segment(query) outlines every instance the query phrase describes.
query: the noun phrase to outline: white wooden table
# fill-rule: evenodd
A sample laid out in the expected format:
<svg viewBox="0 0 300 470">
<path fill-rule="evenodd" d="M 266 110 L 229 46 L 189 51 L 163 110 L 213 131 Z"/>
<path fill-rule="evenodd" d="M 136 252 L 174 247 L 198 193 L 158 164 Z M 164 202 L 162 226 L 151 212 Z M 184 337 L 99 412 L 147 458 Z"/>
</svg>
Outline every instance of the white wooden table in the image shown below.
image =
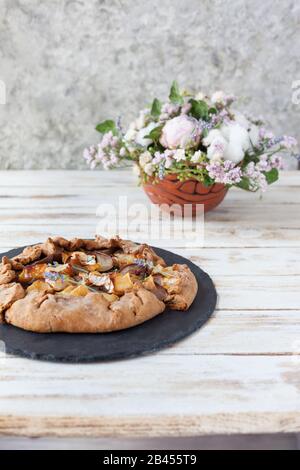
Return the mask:
<svg viewBox="0 0 300 470">
<path fill-rule="evenodd" d="M 279 183 L 270 188 L 263 198 L 237 190 L 231 190 L 223 204 L 205 217 L 205 247 L 186 250 L 179 242 L 172 250 L 193 260 L 213 277 L 219 294 L 218 307 L 212 319 L 197 333 L 173 347 L 146 357 L 118 362 L 81 365 L 64 365 L 29 360 L 0 354 L 0 436 L 82 436 L 87 437 L 180 436 L 247 433 L 300 432 L 300 171 L 284 174 Z M 148 201 L 141 188 L 136 187 L 133 175 L 128 172 L 16 172 L 1 172 L 0 199 L 0 251 L 44 240 L 47 236 L 58 234 L 66 236 L 93 236 L 97 220 L 95 209 L 100 202 L 114 200 L 118 191 L 136 201 Z"/>
</svg>

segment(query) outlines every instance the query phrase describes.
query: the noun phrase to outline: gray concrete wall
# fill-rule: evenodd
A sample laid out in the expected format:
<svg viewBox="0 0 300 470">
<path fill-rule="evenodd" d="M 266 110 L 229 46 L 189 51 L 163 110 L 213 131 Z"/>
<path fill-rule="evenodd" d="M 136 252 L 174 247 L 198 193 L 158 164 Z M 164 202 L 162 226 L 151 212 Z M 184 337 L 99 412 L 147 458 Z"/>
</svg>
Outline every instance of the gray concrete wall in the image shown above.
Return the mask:
<svg viewBox="0 0 300 470">
<path fill-rule="evenodd" d="M 153 96 L 163 97 L 168 91 L 170 82 L 175 78 L 182 84 L 206 91 L 222 88 L 226 91 L 243 96 L 246 109 L 256 115 L 264 114 L 278 133 L 290 133 L 300 139 L 299 122 L 300 104 L 292 104 L 292 83 L 300 78 L 300 0 L 84 0 L 0 0 L 0 78 L 7 86 L 7 103 L 0 105 L 0 168 L 86 168 L 81 157 L 83 146 L 98 139 L 92 125 L 103 118 L 123 115 L 125 124 Z"/>
</svg>

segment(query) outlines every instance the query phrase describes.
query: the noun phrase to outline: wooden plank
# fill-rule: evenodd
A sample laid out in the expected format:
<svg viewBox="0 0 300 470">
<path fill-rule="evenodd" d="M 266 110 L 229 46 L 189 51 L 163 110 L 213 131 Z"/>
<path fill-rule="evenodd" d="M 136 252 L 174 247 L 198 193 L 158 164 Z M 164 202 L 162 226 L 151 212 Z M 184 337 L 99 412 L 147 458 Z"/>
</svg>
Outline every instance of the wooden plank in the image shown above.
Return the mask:
<svg viewBox="0 0 300 470">
<path fill-rule="evenodd" d="M 105 186 L 73 186 L 71 182 L 67 185 L 63 186 L 32 186 L 20 186 L 16 184 L 12 186 L 0 186 L 0 208 L 20 207 L 21 208 L 30 206 L 35 207 L 43 206 L 50 209 L 49 202 L 57 206 L 64 206 L 74 207 L 75 201 L 83 207 L 91 203 L 94 204 L 109 196 L 112 200 L 116 200 L 120 196 L 127 196 L 130 201 L 150 203 L 142 188 L 134 185 L 129 186 L 125 185 L 118 188 L 118 192 L 115 191 L 115 185 L 110 184 L 109 180 Z M 284 186 L 286 187 L 271 188 L 261 196 L 259 193 L 251 193 L 236 189 L 231 189 L 227 195 L 221 206 L 215 209 L 213 213 L 222 212 L 221 208 L 235 208 L 237 204 L 247 208 L 248 211 L 252 206 L 259 207 L 284 205 L 297 206 L 300 202 L 299 187 L 295 186 L 294 187 Z M 22 205 L 22 199 L 27 203 Z"/>
<path fill-rule="evenodd" d="M 262 276 L 256 277 L 255 276 L 233 277 L 228 276 L 224 277 L 215 276 L 214 279 L 219 296 L 219 301 L 218 305 L 220 309 L 251 309 L 255 310 L 266 309 L 280 309 L 289 310 L 300 309 L 300 276 L 275 276 L 271 278 Z"/>
<path fill-rule="evenodd" d="M 175 247 L 173 251 L 178 254 L 186 257 L 212 276 L 218 275 L 225 276 L 288 276 L 300 276 L 300 248 L 286 247 L 284 249 L 272 248 L 273 247 L 263 248 L 256 247 L 250 248 L 193 248 L 179 249 Z"/>
<path fill-rule="evenodd" d="M 24 359 L 18 359 L 1 364 L 1 377 L 5 378 L 0 389 L 0 435 L 55 435 L 68 436 L 72 435 L 115 436 L 126 435 L 131 436 L 211 434 L 242 432 L 299 432 L 300 420 L 299 365 L 289 358 L 272 356 L 251 357 L 203 356 L 177 357 L 156 355 L 127 362 L 125 367 L 123 362 L 69 366 L 46 363 L 30 362 Z"/>
<path fill-rule="evenodd" d="M 116 199 L 107 194 L 105 198 L 92 201 L 91 200 L 86 204 L 82 204 L 78 207 L 75 200 L 72 205 L 67 207 L 56 205 L 50 208 L 47 207 L 39 208 L 35 206 L 26 207 L 23 200 L 23 206 L 20 208 L 1 208 L 0 219 L 1 224 L 23 224 L 27 225 L 50 224 L 54 223 L 58 225 L 72 223 L 75 218 L 79 218 L 85 224 L 89 224 L 94 223 L 96 218 L 101 221 L 100 217 L 95 216 L 100 213 L 98 208 L 102 206 L 105 215 L 110 210 L 112 215 L 118 215 L 119 220 L 125 222 L 131 215 L 134 208 L 138 210 L 138 216 L 141 217 L 141 222 L 145 225 L 151 214 L 150 204 L 146 203 L 143 207 L 135 205 L 142 203 L 137 201 L 136 197 L 126 203 L 127 213 L 120 212 L 123 208 Z M 278 228 L 287 227 L 290 229 L 300 229 L 300 223 L 297 216 L 300 207 L 294 205 L 290 206 L 281 206 L 280 211 L 276 205 L 266 207 L 263 204 L 256 207 L 252 207 L 246 211 L 242 205 L 229 208 L 225 205 L 221 208 L 205 215 L 205 223 L 209 225 L 213 224 L 217 226 L 231 226 L 238 221 L 238 227 L 246 228 L 255 224 L 256 227 Z M 181 220 L 177 218 L 174 223 L 181 224 Z"/>
<path fill-rule="evenodd" d="M 203 244 L 201 237 L 196 241 L 195 248 L 202 248 L 203 246 L 207 248 L 236 247 L 242 248 L 257 247 L 300 247 L 300 229 L 285 227 L 280 228 L 276 227 L 260 227 L 238 226 L 230 224 L 214 224 L 205 224 L 205 239 Z M 29 225 L 25 224 L 18 225 L 16 224 L 10 224 L 4 225 L 0 234 L 0 246 L 11 246 L 13 241 L 14 246 L 21 246 L 29 244 L 38 243 L 50 236 L 61 235 L 67 238 L 70 238 L 75 236 L 87 238 L 93 237 L 97 229 L 97 225 L 100 221 L 95 218 L 94 223 L 85 224 L 79 220 L 69 220 L 69 223 L 56 224 L 54 219 L 50 224 Z M 177 238 L 173 240 L 153 239 L 149 235 L 148 230 L 145 226 L 141 226 L 139 231 L 134 230 L 127 235 L 131 238 L 141 242 L 146 241 L 150 243 L 165 247 L 189 248 L 191 240 L 187 231 L 186 241 Z M 99 226 L 98 233 L 103 233 L 103 229 Z"/>
<path fill-rule="evenodd" d="M 50 437 L 67 438 L 71 437 L 88 438 L 127 438 L 176 437 L 199 436 L 250 434 L 270 434 L 300 432 L 299 422 L 300 416 L 298 411 L 289 413 L 279 411 L 272 413 L 223 413 L 217 416 L 205 413 L 200 416 L 183 416 L 177 413 L 171 416 L 164 417 L 144 415 L 137 417 L 97 417 L 92 418 L 68 416 L 56 417 L 12 416 L 0 415 L 0 436 L 8 436 L 12 440 L 12 436 L 33 438 L 44 437 Z M 111 448 L 107 445 L 104 449 Z"/>
<path fill-rule="evenodd" d="M 66 204 L 72 198 L 77 199 L 81 197 L 102 199 L 106 197 L 110 192 L 112 199 L 125 194 L 130 199 L 136 197 L 137 202 L 145 202 L 150 203 L 142 188 L 134 184 L 129 185 L 125 184 L 119 184 L 117 193 L 115 190 L 116 185 L 107 180 L 105 184 L 98 186 L 88 184 L 75 186 L 71 180 L 68 184 L 51 186 L 40 184 L 41 185 L 21 186 L 16 183 L 11 186 L 0 186 L 0 200 L 1 208 L 15 199 L 17 203 L 20 198 L 30 201 L 32 199 L 38 202 L 50 200 L 65 200 Z M 299 205 L 300 201 L 298 186 L 285 186 L 283 187 L 270 187 L 267 192 L 262 195 L 258 193 L 251 193 L 234 188 L 229 191 L 222 205 L 213 212 L 220 211 L 221 207 L 235 208 L 237 203 L 248 210 L 253 206 L 262 207 L 270 205 Z"/>
<path fill-rule="evenodd" d="M 104 182 L 110 181 L 113 184 L 131 184 L 136 182 L 137 178 L 130 169 L 128 170 L 115 170 L 107 172 L 98 171 L 80 170 L 10 170 L 8 171 L 4 170 L 0 171 L 1 185 L 9 186 L 13 184 L 17 181 L 20 186 L 25 186 L 40 185 L 42 181 L 49 186 L 52 185 L 64 185 L 68 182 L 79 186 L 86 183 L 100 186 Z M 299 186 L 300 176 L 299 171 L 285 171 L 281 173 L 279 181 L 272 187 L 291 186 Z"/>
</svg>

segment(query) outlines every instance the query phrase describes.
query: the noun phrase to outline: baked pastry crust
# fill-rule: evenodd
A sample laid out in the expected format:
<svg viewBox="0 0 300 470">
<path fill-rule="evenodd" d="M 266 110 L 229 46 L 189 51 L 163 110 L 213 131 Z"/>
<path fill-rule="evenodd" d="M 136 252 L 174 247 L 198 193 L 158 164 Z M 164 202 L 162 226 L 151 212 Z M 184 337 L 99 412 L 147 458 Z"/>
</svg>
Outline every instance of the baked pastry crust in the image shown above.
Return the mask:
<svg viewBox="0 0 300 470">
<path fill-rule="evenodd" d="M 21 254 L 11 259 L 3 257 L 0 267 L 0 318 L 5 322 L 26 330 L 42 333 L 58 332 L 79 333 L 99 333 L 115 331 L 132 327 L 144 322 L 163 312 L 166 307 L 178 310 L 187 310 L 195 298 L 198 287 L 195 277 L 186 264 L 167 267 L 163 259 L 156 254 L 152 248 L 145 244 L 139 245 L 127 240 L 123 240 L 117 237 L 110 239 L 97 236 L 94 240 L 75 239 L 67 240 L 61 237 L 49 238 L 45 243 L 25 248 Z M 57 286 L 47 282 L 47 278 L 37 277 L 29 281 L 23 273 L 28 269 L 45 275 L 45 269 L 56 270 L 58 266 L 64 269 L 73 269 L 67 264 L 60 265 L 64 259 L 76 261 L 91 254 L 104 261 L 108 268 L 108 274 L 94 271 L 82 274 L 84 281 L 78 286 L 66 284 Z M 135 275 L 137 267 L 146 275 L 142 276 Z M 102 277 L 110 283 L 102 283 Z M 138 265 L 131 264 L 133 259 Z"/>
</svg>

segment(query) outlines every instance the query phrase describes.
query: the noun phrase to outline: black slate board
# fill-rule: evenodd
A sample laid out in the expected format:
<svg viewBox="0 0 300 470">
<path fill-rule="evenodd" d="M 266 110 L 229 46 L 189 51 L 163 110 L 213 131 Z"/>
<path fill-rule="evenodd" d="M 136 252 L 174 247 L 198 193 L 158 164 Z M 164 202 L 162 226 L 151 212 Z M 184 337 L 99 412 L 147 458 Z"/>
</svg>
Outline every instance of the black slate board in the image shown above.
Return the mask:
<svg viewBox="0 0 300 470">
<path fill-rule="evenodd" d="M 188 265 L 198 280 L 198 293 L 190 309 L 186 312 L 165 310 L 162 314 L 138 326 L 123 331 L 101 334 L 70 334 L 64 333 L 42 334 L 25 331 L 10 325 L 0 324 L 0 340 L 4 341 L 7 353 L 29 358 L 61 362 L 72 362 L 76 363 L 113 360 L 134 357 L 157 351 L 171 345 L 188 336 L 200 328 L 209 318 L 215 310 L 217 299 L 217 294 L 211 278 L 197 266 L 185 258 L 160 248 L 154 248 L 158 255 L 164 258 L 168 266 L 176 263 Z M 21 253 L 23 247 L 1 254 L 11 257 Z"/>
</svg>

